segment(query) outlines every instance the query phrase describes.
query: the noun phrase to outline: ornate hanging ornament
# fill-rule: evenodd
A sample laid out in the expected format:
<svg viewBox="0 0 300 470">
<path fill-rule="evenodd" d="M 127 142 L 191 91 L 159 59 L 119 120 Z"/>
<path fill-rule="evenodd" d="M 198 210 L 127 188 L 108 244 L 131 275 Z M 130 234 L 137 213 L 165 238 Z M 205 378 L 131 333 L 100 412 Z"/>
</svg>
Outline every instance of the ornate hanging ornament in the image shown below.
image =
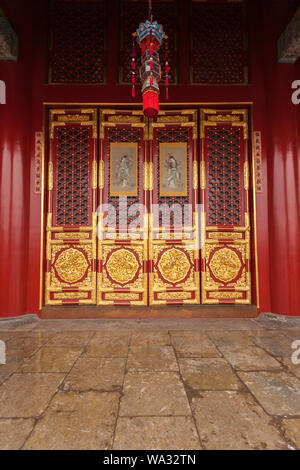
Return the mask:
<svg viewBox="0 0 300 470">
<path fill-rule="evenodd" d="M 143 111 L 146 117 L 153 118 L 159 113 L 159 96 L 160 90 L 159 85 L 162 75 L 159 52 L 165 38 L 165 73 L 166 99 L 168 99 L 168 77 L 169 71 L 167 43 L 167 37 L 163 30 L 163 26 L 158 24 L 156 20 L 153 23 L 152 14 L 152 5 L 151 0 L 149 0 L 149 19 L 139 25 L 139 27 L 133 35 L 132 60 L 131 68 L 132 74 L 132 96 L 135 97 L 136 69 L 135 52 L 135 38 L 141 49 L 141 66 L 139 70 L 142 85 L 143 105 Z"/>
</svg>

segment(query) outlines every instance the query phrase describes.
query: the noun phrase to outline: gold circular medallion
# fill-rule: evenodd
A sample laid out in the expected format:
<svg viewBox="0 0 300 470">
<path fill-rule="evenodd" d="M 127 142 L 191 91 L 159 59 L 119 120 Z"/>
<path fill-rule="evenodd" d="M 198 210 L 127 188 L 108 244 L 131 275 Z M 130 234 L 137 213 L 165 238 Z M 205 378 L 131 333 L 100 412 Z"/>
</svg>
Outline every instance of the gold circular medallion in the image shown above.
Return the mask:
<svg viewBox="0 0 300 470">
<path fill-rule="evenodd" d="M 175 248 L 171 248 L 163 253 L 158 263 L 158 267 L 161 274 L 164 279 L 168 282 L 175 284 L 180 282 L 185 279 L 190 269 L 191 265 L 188 259 L 186 254 L 182 251 Z"/>
<path fill-rule="evenodd" d="M 85 274 L 88 268 L 88 263 L 86 258 L 82 252 L 76 249 L 72 248 L 68 248 L 59 254 L 54 265 L 55 268 L 61 280 L 67 283 L 75 283 L 81 280 Z"/>
<path fill-rule="evenodd" d="M 106 268 L 108 273 L 112 280 L 120 284 L 126 284 L 132 281 L 135 277 L 139 268 L 139 264 L 135 255 L 130 251 L 126 249 L 122 248 L 110 254 L 109 258 L 106 264 Z"/>
<path fill-rule="evenodd" d="M 239 257 L 236 252 L 231 249 L 227 248 L 221 248 L 213 254 L 209 264 L 211 271 L 215 278 L 225 283 L 228 283 L 236 278 L 241 268 L 241 261 Z"/>
</svg>

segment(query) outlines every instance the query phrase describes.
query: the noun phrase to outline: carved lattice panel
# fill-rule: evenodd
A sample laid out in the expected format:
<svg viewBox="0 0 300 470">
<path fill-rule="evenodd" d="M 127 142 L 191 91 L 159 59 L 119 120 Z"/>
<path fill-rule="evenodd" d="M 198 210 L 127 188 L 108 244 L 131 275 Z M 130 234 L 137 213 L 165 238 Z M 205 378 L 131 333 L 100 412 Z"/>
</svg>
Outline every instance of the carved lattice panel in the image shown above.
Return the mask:
<svg viewBox="0 0 300 470">
<path fill-rule="evenodd" d="M 49 83 L 56 83 L 100 84 L 105 82 L 106 57 L 105 46 L 105 28 L 106 24 L 104 0 L 52 0 L 51 25 L 50 61 L 49 70 Z"/>
<path fill-rule="evenodd" d="M 139 24 L 147 19 L 148 13 L 148 1 L 123 0 L 121 3 L 121 23 L 120 68 L 119 79 L 121 83 L 131 83 L 132 76 L 131 71 L 132 33 L 136 31 Z M 177 79 L 177 52 L 178 30 L 178 6 L 176 0 L 167 0 L 162 1 L 153 1 L 153 19 L 158 21 L 163 25 L 165 33 L 168 35 L 168 58 L 170 66 L 169 79 L 169 83 L 176 83 Z M 165 49 L 163 45 L 160 54 L 161 64 L 163 65 L 165 61 Z M 138 72 L 140 65 L 140 53 L 136 54 L 137 66 Z M 137 72 L 136 77 L 137 82 L 141 81 Z M 136 43 L 136 51 L 140 48 Z"/>
<path fill-rule="evenodd" d="M 201 84 L 243 84 L 248 82 L 248 65 L 247 38 L 245 16 L 245 6 L 243 0 L 237 0 L 233 2 L 229 0 L 209 0 L 204 2 L 193 0 L 191 11 L 191 82 Z"/>
<path fill-rule="evenodd" d="M 248 138 L 248 110 L 217 110 L 207 109 L 201 111 L 201 157 L 200 174 L 202 201 L 204 205 L 204 216 L 202 222 L 204 230 L 204 240 L 201 252 L 202 264 L 202 303 L 210 304 L 223 303 L 251 303 L 250 243 L 250 228 L 248 195 L 249 187 Z"/>
<path fill-rule="evenodd" d="M 47 223 L 46 284 L 45 301 L 46 305 L 74 304 L 96 304 L 96 197 L 97 175 L 97 109 L 61 110 L 50 110 L 49 119 L 49 136 L 50 140 L 48 170 L 48 206 Z"/>
<path fill-rule="evenodd" d="M 150 210 L 149 253 L 150 261 L 149 284 L 150 304 L 191 304 L 200 303 L 199 282 L 199 262 L 198 215 L 196 211 L 198 182 L 197 157 L 197 111 L 190 110 L 178 112 L 161 112 L 154 122 L 150 122 L 150 157 L 149 168 L 150 186 Z"/>
<path fill-rule="evenodd" d="M 98 232 L 99 241 L 98 246 L 98 304 L 105 305 L 147 305 L 148 293 L 148 227 L 145 209 L 146 200 L 145 171 L 147 126 L 141 111 L 121 112 L 106 110 L 101 112 L 100 121 L 101 155 L 99 175 L 100 205 Z"/>
</svg>

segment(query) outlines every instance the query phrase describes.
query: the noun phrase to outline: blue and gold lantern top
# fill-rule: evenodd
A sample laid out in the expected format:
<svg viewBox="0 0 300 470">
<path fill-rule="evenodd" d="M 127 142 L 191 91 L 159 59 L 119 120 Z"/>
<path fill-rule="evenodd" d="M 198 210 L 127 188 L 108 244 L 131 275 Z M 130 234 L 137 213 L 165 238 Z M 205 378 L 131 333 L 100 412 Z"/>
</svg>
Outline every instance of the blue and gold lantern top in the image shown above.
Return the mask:
<svg viewBox="0 0 300 470">
<path fill-rule="evenodd" d="M 137 41 L 140 45 L 149 35 L 150 37 L 150 32 L 152 29 L 152 35 L 159 43 L 161 45 L 163 41 L 165 34 L 163 30 L 163 26 L 158 24 L 157 21 L 152 22 L 152 23 L 148 20 L 147 19 L 144 23 L 140 23 L 139 27 L 136 32 L 137 37 Z"/>
</svg>

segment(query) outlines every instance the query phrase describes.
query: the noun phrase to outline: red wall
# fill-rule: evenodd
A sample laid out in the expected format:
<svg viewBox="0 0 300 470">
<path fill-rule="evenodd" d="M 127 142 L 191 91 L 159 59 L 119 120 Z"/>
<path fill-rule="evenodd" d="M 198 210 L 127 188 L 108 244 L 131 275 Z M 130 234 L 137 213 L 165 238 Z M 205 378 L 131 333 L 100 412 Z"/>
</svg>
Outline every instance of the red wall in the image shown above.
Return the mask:
<svg viewBox="0 0 300 470">
<path fill-rule="evenodd" d="M 1 6 L 14 26 L 19 38 L 20 54 L 18 63 L 0 63 L 0 78 L 7 82 L 8 96 L 7 104 L 0 106 L 0 129 L 1 181 L 0 196 L 1 206 L 0 245 L 2 262 L 0 266 L 0 316 L 5 317 L 39 312 L 41 213 L 41 198 L 33 192 L 34 148 L 34 132 L 42 130 L 43 120 L 43 102 L 116 103 L 132 103 L 131 87 L 116 84 L 117 71 L 118 29 L 117 0 L 109 0 L 110 19 L 109 24 L 110 49 L 108 57 L 108 86 L 64 86 L 46 85 L 47 61 L 48 2 L 44 0 L 2 0 Z M 289 21 L 297 2 L 290 0 L 250 0 L 248 4 L 248 18 L 250 34 L 251 80 L 252 84 L 248 86 L 188 86 L 188 32 L 186 27 L 180 43 L 180 69 L 181 85 L 170 87 L 170 102 L 183 103 L 235 102 L 253 102 L 253 129 L 262 131 L 264 181 L 263 192 L 256 195 L 257 215 L 259 274 L 259 299 L 260 311 L 296 315 L 300 315 L 298 287 L 300 286 L 299 255 L 299 164 L 297 167 L 297 150 L 299 162 L 299 132 L 296 138 L 296 118 L 299 127 L 300 108 L 290 104 L 291 81 L 296 78 L 300 79 L 300 66 L 281 65 L 277 63 L 277 38 Z M 181 0 L 181 24 L 188 24 L 188 0 Z"/>
<path fill-rule="evenodd" d="M 265 58 L 265 86 L 266 92 L 267 157 L 269 184 L 269 228 L 270 266 L 271 312 L 281 314 L 300 315 L 300 273 L 299 190 L 299 135 L 297 143 L 297 125 L 299 128 L 299 110 L 291 101 L 292 90 L 291 85 L 296 78 L 300 79 L 299 66 L 280 64 L 276 61 L 277 52 L 274 46 L 276 40 L 291 18 L 295 10 L 295 2 L 286 0 L 284 4 L 284 8 L 280 7 L 282 2 L 273 2 L 272 15 L 268 15 L 268 9 L 265 4 L 264 54 Z"/>
<path fill-rule="evenodd" d="M 29 14 L 25 2 L 2 2 L 7 15 L 13 20 L 20 39 L 20 57 L 18 63 L 0 63 L 0 78 L 5 81 L 7 88 L 7 105 L 0 105 L 0 264 L 0 316 L 18 316 L 27 312 L 27 292 L 28 260 L 29 226 L 28 222 L 29 208 L 31 153 L 30 148 L 32 132 L 31 121 L 32 111 L 31 104 L 32 29 L 32 20 L 29 8 Z"/>
</svg>

